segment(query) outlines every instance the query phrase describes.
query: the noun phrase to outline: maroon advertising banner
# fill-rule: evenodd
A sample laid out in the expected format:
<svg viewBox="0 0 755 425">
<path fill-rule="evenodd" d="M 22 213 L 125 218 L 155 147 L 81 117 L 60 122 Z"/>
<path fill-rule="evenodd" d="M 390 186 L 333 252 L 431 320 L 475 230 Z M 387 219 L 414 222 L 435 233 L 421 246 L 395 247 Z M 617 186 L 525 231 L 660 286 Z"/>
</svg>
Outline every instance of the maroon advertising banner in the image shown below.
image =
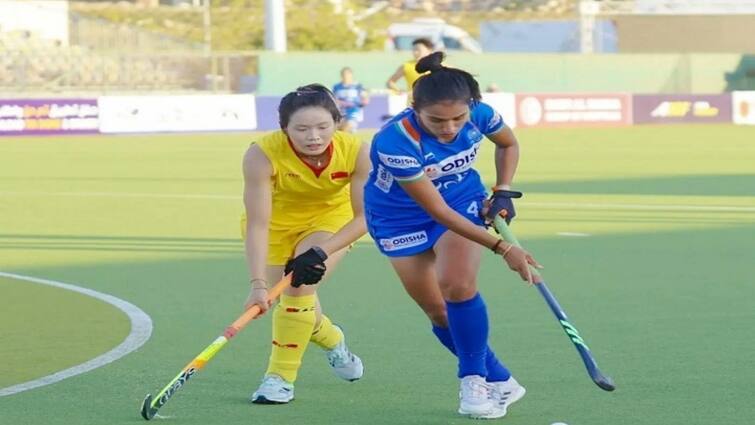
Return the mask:
<svg viewBox="0 0 755 425">
<path fill-rule="evenodd" d="M 634 95 L 633 102 L 634 123 L 638 124 L 655 123 L 667 124 L 672 123 L 709 123 L 732 122 L 732 94 L 693 95 L 681 94 L 679 95 Z"/>
<path fill-rule="evenodd" d="M 97 99 L 0 99 L 0 136 L 17 135 L 39 135 L 95 133 L 99 132 L 99 111 Z"/>
<path fill-rule="evenodd" d="M 588 94 L 545 94 L 538 93 L 534 94 L 516 94 L 517 116 L 517 123 L 519 127 L 572 127 L 595 126 L 626 126 L 632 123 L 631 95 L 626 93 Z"/>
</svg>

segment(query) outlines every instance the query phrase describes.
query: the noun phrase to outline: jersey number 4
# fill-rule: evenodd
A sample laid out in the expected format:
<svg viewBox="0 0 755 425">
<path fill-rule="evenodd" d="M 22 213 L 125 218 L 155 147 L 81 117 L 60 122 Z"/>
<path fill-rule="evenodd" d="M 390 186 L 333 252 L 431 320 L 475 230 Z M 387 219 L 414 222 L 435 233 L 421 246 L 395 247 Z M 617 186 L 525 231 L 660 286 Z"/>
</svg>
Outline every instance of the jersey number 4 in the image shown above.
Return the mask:
<svg viewBox="0 0 755 425">
<path fill-rule="evenodd" d="M 466 211 L 469 214 L 474 216 L 478 216 L 479 214 L 478 203 L 475 201 L 473 201 L 468 207 Z"/>
</svg>

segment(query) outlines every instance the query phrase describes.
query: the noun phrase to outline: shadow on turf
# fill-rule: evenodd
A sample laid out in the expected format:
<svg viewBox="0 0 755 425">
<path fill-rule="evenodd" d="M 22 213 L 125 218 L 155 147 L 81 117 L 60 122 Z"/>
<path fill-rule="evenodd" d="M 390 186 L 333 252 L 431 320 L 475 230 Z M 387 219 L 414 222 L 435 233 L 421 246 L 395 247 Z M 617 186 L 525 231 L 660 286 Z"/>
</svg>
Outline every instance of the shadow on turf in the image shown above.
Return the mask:
<svg viewBox="0 0 755 425">
<path fill-rule="evenodd" d="M 525 192 L 540 192 L 570 194 L 621 194 L 654 195 L 705 196 L 754 196 L 753 189 L 755 185 L 755 174 L 737 174 L 733 175 L 691 175 L 645 178 L 633 178 L 606 180 L 576 180 L 553 182 L 531 183 L 522 182 L 519 188 Z"/>
<path fill-rule="evenodd" d="M 92 251 L 155 252 L 204 253 L 237 253 L 242 252 L 243 246 L 240 239 L 228 238 L 196 238 L 121 236 L 91 236 L 57 235 L 4 234 L 0 236 L 0 250 L 16 249 L 41 250 Z"/>
<path fill-rule="evenodd" d="M 211 403 L 218 403 L 240 409 L 248 408 L 249 415 L 258 419 L 262 423 L 270 423 L 269 415 L 274 414 L 277 423 L 295 423 L 303 421 L 311 423 L 310 417 L 313 411 L 317 413 L 319 422 L 331 424 L 401 424 L 432 425 L 441 424 L 450 425 L 470 423 L 470 419 L 455 413 L 455 398 L 441 407 L 434 405 L 419 406 L 412 404 L 399 407 L 392 407 L 403 413 L 403 417 L 399 419 L 392 417 L 381 420 L 381 415 L 377 413 L 365 420 L 364 416 L 344 415 L 343 410 L 317 409 L 324 403 L 328 404 L 334 402 L 326 399 L 294 400 L 287 405 L 255 404 L 251 403 L 248 397 L 230 396 L 231 395 L 210 400 Z M 383 399 L 390 399 L 390 392 L 385 390 L 383 394 L 372 394 Z M 508 417 L 516 416 L 516 412 L 509 412 Z"/>
<path fill-rule="evenodd" d="M 0 235 L 0 250 L 10 250 L 21 249 L 25 250 L 128 252 L 238 254 L 243 252 L 243 246 L 240 238 L 195 238 L 132 236 L 92 236 L 13 234 Z M 683 212 L 687 217 L 663 217 L 652 211 L 647 212 L 647 216 L 639 217 L 634 213 L 625 212 L 620 205 L 616 210 L 606 209 L 601 212 L 601 218 L 596 218 L 593 213 L 585 217 L 585 212 L 578 208 L 571 210 L 564 206 L 559 212 L 558 216 L 552 219 L 529 217 L 528 221 L 545 223 L 550 222 L 562 222 L 566 219 L 570 222 L 623 223 L 667 223 L 679 225 L 703 225 L 734 226 L 743 224 L 741 219 L 732 219 L 727 212 Z"/>
<path fill-rule="evenodd" d="M 21 177 L 15 176 L 0 176 L 0 179 L 5 181 L 18 180 L 26 182 L 31 181 L 50 181 L 54 182 L 67 181 L 84 181 L 88 182 L 93 181 L 133 181 L 164 182 L 226 182 L 228 181 L 235 182 L 239 180 L 236 178 L 204 177 L 185 177 L 187 178 L 176 177 L 130 177 L 108 176 L 98 177 L 63 177 L 57 176 L 53 177 L 37 176 L 25 176 Z"/>
</svg>

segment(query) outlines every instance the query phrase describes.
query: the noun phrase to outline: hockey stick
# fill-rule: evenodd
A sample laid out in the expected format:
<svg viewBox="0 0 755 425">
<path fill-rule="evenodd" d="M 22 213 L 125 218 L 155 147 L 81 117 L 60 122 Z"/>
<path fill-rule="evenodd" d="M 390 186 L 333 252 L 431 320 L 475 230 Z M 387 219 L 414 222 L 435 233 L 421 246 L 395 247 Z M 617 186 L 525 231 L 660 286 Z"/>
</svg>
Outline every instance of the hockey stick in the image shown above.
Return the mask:
<svg viewBox="0 0 755 425">
<path fill-rule="evenodd" d="M 260 310 L 259 306 L 255 305 L 248 309 L 229 326 L 225 330 L 222 335 L 218 337 L 187 365 L 183 368 L 181 372 L 153 398 L 151 394 L 146 395 L 141 408 L 141 415 L 145 420 L 149 420 L 153 418 L 161 407 L 166 404 L 173 395 L 191 378 L 201 369 L 223 348 L 225 344 L 247 325 L 254 318 L 259 315 Z M 283 278 L 273 287 L 269 289 L 268 298 L 272 300 L 278 297 L 290 283 L 291 275 L 289 274 Z"/>
<path fill-rule="evenodd" d="M 592 380 L 602 389 L 606 391 L 613 391 L 615 387 L 613 380 L 609 377 L 602 374 L 590 350 L 580 335 L 577 329 L 570 323 L 566 314 L 548 288 L 545 282 L 541 280 L 540 282 L 535 284 L 541 294 L 560 323 L 567 335 L 573 343 L 579 354 Z M 497 216 L 494 221 L 494 225 L 496 229 L 506 241 L 515 245 L 521 247 L 518 241 L 502 217 Z M 534 267 L 530 268 L 534 276 L 542 277 Z"/>
</svg>

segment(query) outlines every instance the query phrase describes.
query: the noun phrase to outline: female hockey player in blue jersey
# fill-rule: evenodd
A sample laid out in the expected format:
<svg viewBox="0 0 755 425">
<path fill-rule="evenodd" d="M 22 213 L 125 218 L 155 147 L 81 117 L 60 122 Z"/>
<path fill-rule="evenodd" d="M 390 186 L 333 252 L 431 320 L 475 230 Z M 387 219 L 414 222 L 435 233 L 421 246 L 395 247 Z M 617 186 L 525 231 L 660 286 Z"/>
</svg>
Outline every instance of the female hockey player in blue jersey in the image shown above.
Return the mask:
<svg viewBox="0 0 755 425">
<path fill-rule="evenodd" d="M 381 252 L 388 257 L 408 293 L 429 317 L 434 333 L 442 344 L 458 357 L 458 376 L 461 381 L 459 413 L 470 417 L 491 419 L 504 416 L 509 405 L 522 397 L 525 392 L 488 345 L 488 320 L 485 303 L 477 290 L 476 279 L 483 247 L 490 249 L 524 280 L 534 283 L 528 265 L 541 267 L 527 252 L 500 239 L 486 231 L 485 224 L 499 213 L 510 221 L 515 214 L 511 198 L 521 197 L 521 193 L 510 190 L 520 151 L 517 140 L 500 115 L 481 100 L 479 85 L 472 75 L 462 70 L 442 66 L 443 53 L 437 52 L 418 61 L 416 69 L 419 73 L 430 72 L 417 80 L 413 88 L 413 105 L 393 118 L 374 137 L 371 148 L 372 172 L 365 186 L 365 213 L 369 231 Z M 495 144 L 497 182 L 489 201 L 479 174 L 472 168 L 484 136 Z"/>
</svg>

